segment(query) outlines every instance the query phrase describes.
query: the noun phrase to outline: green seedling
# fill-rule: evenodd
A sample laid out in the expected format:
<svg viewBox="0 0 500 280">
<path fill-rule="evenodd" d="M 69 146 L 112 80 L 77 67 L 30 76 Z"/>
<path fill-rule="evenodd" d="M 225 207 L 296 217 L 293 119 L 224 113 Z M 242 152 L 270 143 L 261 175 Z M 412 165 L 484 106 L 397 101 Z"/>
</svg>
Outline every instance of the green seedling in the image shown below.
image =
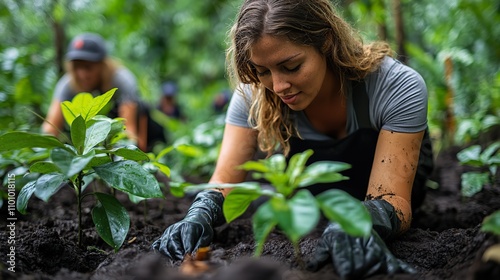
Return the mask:
<svg viewBox="0 0 500 280">
<path fill-rule="evenodd" d="M 10 132 L 0 136 L 0 152 L 30 148 L 45 148 L 50 152 L 49 160 L 38 161 L 30 165 L 29 172 L 42 174 L 37 179 L 29 182 L 19 192 L 17 200 L 17 209 L 21 214 L 26 214 L 28 201 L 33 194 L 37 197 L 46 202 L 62 188 L 68 186 L 74 189 L 77 199 L 78 227 L 78 245 L 82 247 L 82 201 L 88 197 L 93 197 L 97 200 L 92 212 L 92 218 L 98 233 L 103 240 L 117 251 L 124 242 L 130 226 L 130 219 L 126 210 L 114 196 L 103 192 L 84 192 L 90 181 L 98 177 L 110 187 L 140 198 L 159 198 L 163 196 L 156 178 L 139 163 L 150 161 L 149 156 L 133 145 L 118 146 L 119 140 L 124 139 L 124 119 L 112 119 L 98 114 L 111 99 L 116 89 L 112 89 L 106 93 L 94 98 L 91 94 L 85 93 L 78 94 L 72 101 L 66 101 L 61 104 L 63 115 L 70 128 L 71 144 L 65 144 L 55 137 L 27 132 Z M 168 167 L 161 165 L 162 171 L 169 172 Z"/>
<path fill-rule="evenodd" d="M 500 140 L 486 147 L 483 152 L 480 145 L 473 145 L 459 152 L 457 155 L 459 162 L 463 165 L 489 170 L 485 172 L 478 171 L 474 171 L 463 173 L 461 177 L 461 192 L 463 196 L 470 197 L 479 192 L 480 192 L 485 184 L 492 183 L 495 175 L 500 164 Z"/>
<path fill-rule="evenodd" d="M 327 161 L 316 162 L 306 167 L 307 159 L 314 153 L 311 149 L 302 153 L 292 156 L 287 166 L 285 157 L 279 153 L 264 160 L 250 161 L 239 167 L 244 170 L 254 171 L 253 175 L 255 179 L 266 179 L 276 190 L 263 189 L 257 182 L 246 182 L 239 184 L 206 184 L 187 187 L 186 190 L 194 190 L 214 188 L 233 188 L 226 197 L 223 206 L 223 212 L 228 223 L 232 221 L 244 213 L 252 202 L 262 196 L 266 196 L 270 199 L 259 207 L 252 218 L 254 236 L 257 246 L 255 256 L 261 255 L 265 241 L 272 230 L 277 226 L 283 231 L 294 247 L 296 257 L 299 258 L 300 252 L 298 245 L 300 239 L 312 231 L 317 225 L 320 219 L 321 212 L 331 221 L 337 222 L 349 234 L 355 236 L 368 236 L 372 227 L 371 217 L 361 202 L 343 191 L 336 189 L 326 191 L 315 197 L 305 187 L 318 183 L 334 182 L 349 179 L 338 172 L 351 168 L 349 164 L 339 162 Z"/>
</svg>

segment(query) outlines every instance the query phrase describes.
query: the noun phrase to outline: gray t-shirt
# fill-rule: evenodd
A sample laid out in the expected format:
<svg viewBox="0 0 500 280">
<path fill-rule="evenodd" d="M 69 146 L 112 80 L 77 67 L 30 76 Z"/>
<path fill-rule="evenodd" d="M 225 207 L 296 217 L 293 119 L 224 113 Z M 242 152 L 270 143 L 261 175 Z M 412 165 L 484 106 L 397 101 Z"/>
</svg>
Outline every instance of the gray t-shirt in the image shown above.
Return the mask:
<svg viewBox="0 0 500 280">
<path fill-rule="evenodd" d="M 391 131 L 412 133 L 425 130 L 427 126 L 427 91 L 425 83 L 421 76 L 413 69 L 390 57 L 386 57 L 378 70 L 368 75 L 365 79 L 365 86 L 369 101 L 369 115 L 372 128 L 378 131 L 382 129 Z M 239 92 L 235 92 L 230 102 L 226 118 L 226 123 L 242 127 L 251 127 L 248 121 L 251 93 L 250 85 L 242 85 L 244 96 Z M 298 131 L 303 139 L 310 140 L 328 140 L 332 138 L 315 130 L 303 111 L 293 112 Z M 346 128 L 349 135 L 360 128 L 359 127 L 353 105 L 351 88 L 349 87 L 347 99 L 347 123 Z"/>
<path fill-rule="evenodd" d="M 139 95 L 138 88 L 135 76 L 127 69 L 121 66 L 114 74 L 112 84 L 112 88 L 118 88 L 112 99 L 119 103 L 126 102 L 137 102 L 139 99 Z M 54 93 L 53 98 L 57 99 L 61 101 L 68 101 L 73 99 L 78 92 L 75 92 L 72 88 L 70 84 L 70 74 L 66 74 L 57 82 Z M 102 92 L 98 91 L 90 92 L 95 96 L 103 93 Z"/>
</svg>

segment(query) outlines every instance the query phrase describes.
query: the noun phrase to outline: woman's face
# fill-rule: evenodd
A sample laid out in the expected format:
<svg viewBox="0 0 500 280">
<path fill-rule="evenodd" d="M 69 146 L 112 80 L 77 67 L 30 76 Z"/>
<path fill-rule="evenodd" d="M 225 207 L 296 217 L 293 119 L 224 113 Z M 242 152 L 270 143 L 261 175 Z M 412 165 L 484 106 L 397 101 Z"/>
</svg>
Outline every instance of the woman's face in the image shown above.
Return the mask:
<svg viewBox="0 0 500 280">
<path fill-rule="evenodd" d="M 78 85 L 84 91 L 90 92 L 96 89 L 100 86 L 101 82 L 103 63 L 101 62 L 94 62 L 88 61 L 76 60 L 72 61 L 72 65 L 75 78 Z"/>
<path fill-rule="evenodd" d="M 267 89 L 276 94 L 293 110 L 298 111 L 306 109 L 316 98 L 319 95 L 329 94 L 332 90 L 331 83 L 325 82 L 332 79 L 325 79 L 330 72 L 328 68 L 325 57 L 317 51 L 314 47 L 295 44 L 284 37 L 279 37 L 267 35 L 263 35 L 250 49 L 250 60 L 256 69 L 257 75 L 260 81 Z"/>
</svg>

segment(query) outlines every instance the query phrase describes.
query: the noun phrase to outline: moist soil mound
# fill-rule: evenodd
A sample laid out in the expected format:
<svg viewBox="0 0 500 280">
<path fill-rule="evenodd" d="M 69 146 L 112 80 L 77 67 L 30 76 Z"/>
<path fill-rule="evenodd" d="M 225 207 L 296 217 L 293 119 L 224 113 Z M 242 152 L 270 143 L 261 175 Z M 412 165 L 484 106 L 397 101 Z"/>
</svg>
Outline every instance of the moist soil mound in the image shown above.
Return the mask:
<svg viewBox="0 0 500 280">
<path fill-rule="evenodd" d="M 166 227 L 183 218 L 194 197 L 175 198 L 166 194 L 167 199 L 153 199 L 137 204 L 131 203 L 124 194 L 118 193 L 117 197 L 129 212 L 131 219 L 130 231 L 121 249 L 116 253 L 96 235 L 90 213 L 95 202 L 90 199 L 83 204 L 83 247 L 77 247 L 76 199 L 72 188 L 64 188 L 46 203 L 35 198 L 31 199 L 28 205 L 29 215 L 17 214 L 16 229 L 16 263 L 15 272 L 9 271 L 7 262 L 9 249 L 7 230 L 0 232 L 0 257 L 1 279 L 223 279 L 255 280 L 278 279 L 339 279 L 330 263 L 315 273 L 304 270 L 304 263 L 314 252 L 323 224 L 300 242 L 302 257 L 297 261 L 291 244 L 279 230 L 272 231 L 264 247 L 263 256 L 258 259 L 252 257 L 255 248 L 250 218 L 240 219 L 217 229 L 208 262 L 191 265 L 203 268 L 204 273 L 186 272 L 180 261 L 174 262 L 150 250 L 151 243 L 158 238 Z M 457 149 L 449 149 L 438 156 L 432 180 L 439 184 L 438 189 L 429 189 L 423 206 L 415 213 L 411 228 L 406 233 L 387 244 L 393 254 L 416 269 L 417 274 L 377 275 L 368 279 L 500 279 L 500 263 L 482 261 L 482 255 L 487 248 L 500 242 L 499 238 L 479 231 L 483 218 L 500 208 L 500 184 L 499 179 L 471 198 L 463 198 L 460 194 L 460 176 L 465 170 L 456 160 Z M 0 217 L 0 223 L 7 224 L 6 204 L 4 204 Z"/>
</svg>

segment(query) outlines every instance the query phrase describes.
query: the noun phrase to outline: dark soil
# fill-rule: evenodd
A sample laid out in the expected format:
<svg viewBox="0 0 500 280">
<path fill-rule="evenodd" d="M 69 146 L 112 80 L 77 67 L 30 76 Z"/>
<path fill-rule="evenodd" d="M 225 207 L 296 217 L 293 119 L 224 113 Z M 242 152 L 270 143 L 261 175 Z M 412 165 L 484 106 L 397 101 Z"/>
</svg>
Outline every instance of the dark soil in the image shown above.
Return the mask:
<svg viewBox="0 0 500 280">
<path fill-rule="evenodd" d="M 0 232 L 0 266 L 2 270 L 0 279 L 237 279 L 241 280 L 258 279 L 338 279 L 331 264 L 314 273 L 304 270 L 295 258 L 292 246 L 280 231 L 274 231 L 265 245 L 262 259 L 251 258 L 255 246 L 249 219 L 241 219 L 217 229 L 209 261 L 210 270 L 199 276 L 187 276 L 179 270 L 180 262 L 172 262 L 166 258 L 149 250 L 150 245 L 168 225 L 182 219 L 193 197 L 148 200 L 146 206 L 143 202 L 136 205 L 129 202 L 125 195 L 117 194 L 118 198 L 129 211 L 131 218 L 131 227 L 123 247 L 116 253 L 98 237 L 93 227 L 90 212 L 95 202 L 90 199 L 84 203 L 84 248 L 77 247 L 76 200 L 72 188 L 64 188 L 47 203 L 32 197 L 28 205 L 29 215 L 17 215 L 16 230 L 16 273 L 8 272 L 7 255 L 9 248 L 7 231 Z M 500 185 L 499 180 L 471 198 L 462 198 L 459 191 L 461 174 L 465 171 L 456 161 L 456 149 L 439 154 L 433 180 L 440 184 L 437 190 L 429 189 L 425 203 L 414 215 L 413 225 L 408 232 L 388 244 L 394 255 L 412 265 L 418 272 L 414 275 L 400 274 L 392 276 L 378 275 L 369 279 L 500 279 L 500 264 L 481 261 L 482 254 L 490 246 L 499 242 L 498 238 L 480 231 L 480 225 L 484 217 L 500 208 Z M 304 238 L 300 244 L 304 260 L 311 256 L 321 232 L 321 226 L 317 231 Z M 3 227 L 8 218 L 3 208 L 0 219 Z"/>
</svg>

